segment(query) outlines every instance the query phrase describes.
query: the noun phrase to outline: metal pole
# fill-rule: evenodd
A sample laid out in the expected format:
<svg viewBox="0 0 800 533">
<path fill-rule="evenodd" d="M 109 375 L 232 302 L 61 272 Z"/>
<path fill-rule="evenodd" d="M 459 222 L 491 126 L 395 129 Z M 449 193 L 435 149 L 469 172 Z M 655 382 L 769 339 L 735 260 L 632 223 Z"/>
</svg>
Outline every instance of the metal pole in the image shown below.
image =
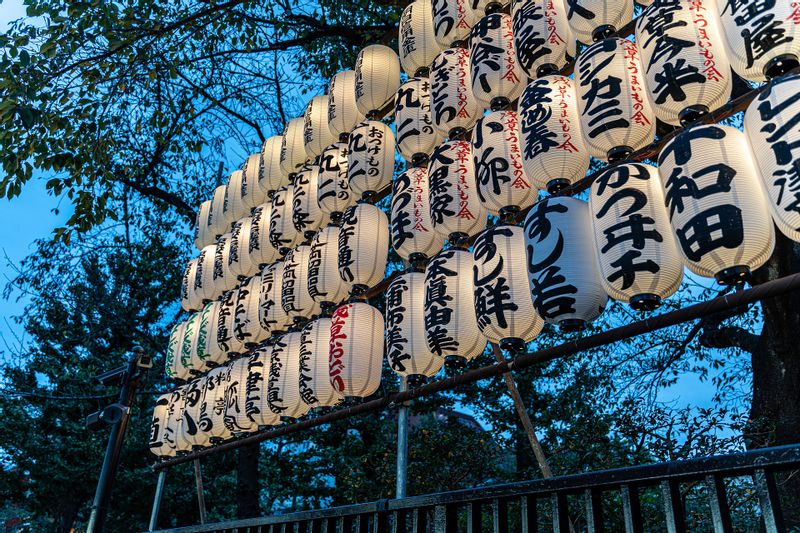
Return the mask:
<svg viewBox="0 0 800 533">
<path fill-rule="evenodd" d="M 400 402 L 398 412 L 397 462 L 396 487 L 396 498 L 401 499 L 406 497 L 408 458 L 409 405 L 409 402 Z M 406 377 L 402 376 L 400 382 L 400 392 L 408 390 Z"/>
<path fill-rule="evenodd" d="M 163 493 L 164 483 L 165 485 L 166 469 L 159 472 L 157 484 L 148 530 L 150 532 L 155 531 Z"/>
<path fill-rule="evenodd" d="M 194 460 L 194 468 L 198 501 L 200 517 L 200 524 L 206 524 L 206 510 L 202 477 L 202 472 L 199 458 Z"/>
</svg>

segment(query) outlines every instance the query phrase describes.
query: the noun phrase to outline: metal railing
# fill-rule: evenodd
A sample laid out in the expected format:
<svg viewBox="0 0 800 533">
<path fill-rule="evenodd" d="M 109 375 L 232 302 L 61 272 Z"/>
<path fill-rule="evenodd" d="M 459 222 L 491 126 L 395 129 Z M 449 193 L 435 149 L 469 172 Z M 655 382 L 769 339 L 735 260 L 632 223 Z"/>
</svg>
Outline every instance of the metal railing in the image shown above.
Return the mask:
<svg viewBox="0 0 800 533">
<path fill-rule="evenodd" d="M 734 514 L 730 504 L 729 491 L 734 490 L 750 495 L 753 503 L 738 506 L 737 511 L 759 530 L 774 533 L 789 531 L 782 517 L 781 494 L 793 489 L 781 489 L 781 475 L 798 487 L 800 483 L 790 479 L 800 471 L 800 444 L 704 458 L 662 463 L 426 495 L 266 517 L 159 530 L 164 533 L 475 533 L 483 530 L 491 533 L 578 532 L 623 531 L 633 533 L 656 530 L 674 533 L 697 530 L 692 526 L 700 509 L 703 520 L 714 533 L 734 533 Z M 695 493 L 690 517 L 687 511 L 686 498 L 689 493 Z M 645 513 L 642 498 L 646 493 L 648 509 Z"/>
</svg>

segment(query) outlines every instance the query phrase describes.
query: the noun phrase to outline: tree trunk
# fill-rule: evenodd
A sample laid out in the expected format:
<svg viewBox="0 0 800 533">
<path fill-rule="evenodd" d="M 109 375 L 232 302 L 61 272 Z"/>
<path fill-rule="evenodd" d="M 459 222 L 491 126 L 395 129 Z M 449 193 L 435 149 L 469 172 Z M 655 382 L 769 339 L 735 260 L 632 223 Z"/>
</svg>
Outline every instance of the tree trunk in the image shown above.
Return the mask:
<svg viewBox="0 0 800 533">
<path fill-rule="evenodd" d="M 259 484 L 258 467 L 259 463 L 260 447 L 259 443 L 255 443 L 241 447 L 238 451 L 237 474 L 237 518 L 242 519 L 256 517 L 261 515 L 259 501 Z"/>
</svg>

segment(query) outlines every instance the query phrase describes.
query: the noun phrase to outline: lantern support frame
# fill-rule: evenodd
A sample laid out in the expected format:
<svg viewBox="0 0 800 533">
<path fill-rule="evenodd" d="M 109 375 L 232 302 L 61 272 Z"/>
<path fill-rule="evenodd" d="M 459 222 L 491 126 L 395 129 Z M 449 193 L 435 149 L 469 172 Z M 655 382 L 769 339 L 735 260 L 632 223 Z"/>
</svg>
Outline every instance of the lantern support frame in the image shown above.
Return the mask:
<svg viewBox="0 0 800 533">
<path fill-rule="evenodd" d="M 148 531 L 151 532 L 156 530 L 158 516 L 162 499 L 166 475 L 166 469 L 159 472 L 156 488 L 149 524 Z"/>
</svg>

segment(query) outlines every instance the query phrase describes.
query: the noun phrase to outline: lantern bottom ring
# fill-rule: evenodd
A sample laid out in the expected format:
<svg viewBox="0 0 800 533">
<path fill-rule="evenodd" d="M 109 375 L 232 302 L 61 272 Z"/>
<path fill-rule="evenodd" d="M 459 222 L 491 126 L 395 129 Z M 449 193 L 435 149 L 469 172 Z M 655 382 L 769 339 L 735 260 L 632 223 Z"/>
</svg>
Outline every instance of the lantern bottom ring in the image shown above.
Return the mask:
<svg viewBox="0 0 800 533">
<path fill-rule="evenodd" d="M 614 34 L 617 30 L 615 26 L 606 24 L 607 25 L 602 25 L 593 30 L 592 35 L 593 42 L 598 42 L 610 37 Z"/>
<path fill-rule="evenodd" d="M 496 13 L 502 12 L 503 8 L 503 4 L 499 2 L 490 2 L 485 9 L 485 14 L 488 15 Z"/>
<path fill-rule="evenodd" d="M 517 354 L 526 351 L 526 344 L 524 340 L 520 338 L 511 337 L 501 339 L 499 346 L 502 350 L 507 351 L 512 358 Z"/>
<path fill-rule="evenodd" d="M 491 111 L 500 111 L 508 109 L 510 107 L 511 103 L 510 99 L 504 96 L 498 96 L 492 98 L 490 102 L 490 107 Z"/>
<path fill-rule="evenodd" d="M 621 161 L 627 158 L 633 153 L 633 149 L 631 147 L 623 145 L 614 147 L 607 152 L 607 159 L 609 163 L 615 163 Z"/>
<path fill-rule="evenodd" d="M 411 158 L 411 163 L 412 167 L 419 168 L 426 168 L 428 164 L 429 160 L 429 155 L 423 152 L 418 152 L 413 154 Z"/>
<path fill-rule="evenodd" d="M 582 331 L 586 329 L 586 322 L 581 319 L 566 319 L 559 321 L 559 328 L 564 332 L 575 332 Z"/>
<path fill-rule="evenodd" d="M 462 127 L 456 127 L 449 130 L 448 135 L 448 140 L 467 140 L 468 129 Z"/>
<path fill-rule="evenodd" d="M 409 387 L 417 387 L 423 385 L 427 382 L 427 377 L 422 374 L 411 374 L 406 377 L 406 381 Z"/>
<path fill-rule="evenodd" d="M 467 250 L 468 246 L 469 234 L 462 232 L 453 232 L 448 235 L 448 239 L 451 249 L 463 250 Z"/>
<path fill-rule="evenodd" d="M 661 306 L 661 297 L 655 294 L 649 293 L 645 293 L 632 296 L 629 301 L 629 304 L 631 308 L 637 311 L 652 311 Z"/>
<path fill-rule="evenodd" d="M 562 190 L 570 185 L 570 180 L 563 178 L 555 178 L 557 179 L 550 180 L 547 184 L 547 192 L 552 195 L 556 194 Z"/>
<path fill-rule="evenodd" d="M 445 357 L 445 366 L 450 369 L 461 369 L 466 367 L 467 361 L 465 357 L 457 355 L 449 355 Z"/>
<path fill-rule="evenodd" d="M 559 70 L 557 65 L 553 63 L 545 63 L 547 64 L 540 65 L 537 69 L 536 73 L 538 78 L 540 77 L 557 74 Z"/>
<path fill-rule="evenodd" d="M 763 72 L 766 78 L 770 80 L 782 75 L 800 66 L 800 62 L 795 54 L 782 54 L 775 57 L 766 64 Z"/>
<path fill-rule="evenodd" d="M 456 40 L 451 43 L 450 48 L 468 48 L 468 44 L 467 40 Z"/>
<path fill-rule="evenodd" d="M 316 234 L 316 231 L 312 230 L 305 230 L 303 234 L 305 241 L 303 244 L 309 244 Z"/>
<path fill-rule="evenodd" d="M 706 105 L 697 104 L 695 105 L 691 105 L 683 109 L 679 114 L 679 119 L 681 126 L 686 126 L 698 120 L 709 113 L 709 109 Z"/>
<path fill-rule="evenodd" d="M 430 68 L 427 66 L 423 66 L 425 67 L 420 67 L 415 71 L 414 76 L 416 78 L 421 78 L 428 77 L 430 72 Z"/>
<path fill-rule="evenodd" d="M 409 255 L 408 259 L 410 266 L 410 271 L 417 272 L 424 272 L 427 263 L 429 258 L 426 254 L 419 252 L 414 252 Z"/>
<path fill-rule="evenodd" d="M 751 272 L 748 266 L 744 265 L 738 265 L 724 269 L 715 274 L 715 278 L 720 285 L 733 286 L 740 285 L 749 280 Z"/>
</svg>

